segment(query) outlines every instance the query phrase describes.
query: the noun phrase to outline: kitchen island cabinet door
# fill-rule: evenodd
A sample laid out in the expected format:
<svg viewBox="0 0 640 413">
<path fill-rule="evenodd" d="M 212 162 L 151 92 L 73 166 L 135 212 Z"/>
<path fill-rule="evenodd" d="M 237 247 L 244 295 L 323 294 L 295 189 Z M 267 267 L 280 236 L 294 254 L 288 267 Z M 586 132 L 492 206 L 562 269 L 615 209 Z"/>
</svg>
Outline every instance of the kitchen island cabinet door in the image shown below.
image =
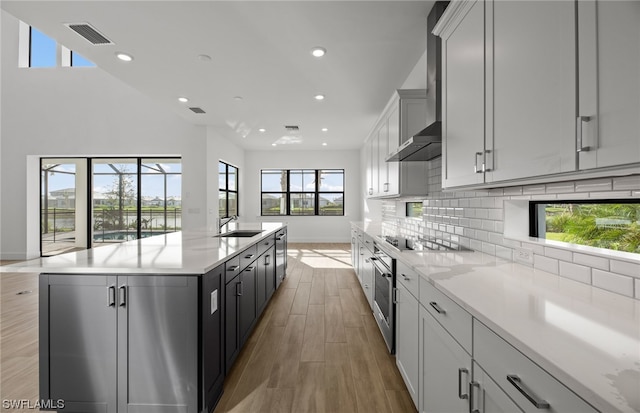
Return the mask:
<svg viewBox="0 0 640 413">
<path fill-rule="evenodd" d="M 442 100 L 443 134 L 442 182 L 444 188 L 485 183 L 482 165 L 485 157 L 485 17 L 484 2 L 479 0 L 460 2 L 461 10 L 440 35 L 442 39 L 442 75 L 443 93 Z M 456 3 L 451 3 L 450 8 Z"/>
<path fill-rule="evenodd" d="M 486 182 L 498 182 L 574 171 L 576 164 L 575 142 L 576 60 L 576 42 L 575 3 L 566 1 L 514 1 L 486 0 L 486 117 Z"/>
<path fill-rule="evenodd" d="M 271 247 L 263 256 L 264 260 L 264 264 L 266 275 L 266 302 L 268 303 L 275 291 L 276 281 L 276 254 L 275 247 Z M 257 313 L 259 314 L 263 311 L 261 310 Z"/>
<path fill-rule="evenodd" d="M 524 412 L 506 394 L 477 363 L 473 362 L 473 381 L 471 385 L 472 390 L 470 403 L 472 404 L 471 409 L 478 413 L 519 413 Z"/>
<path fill-rule="evenodd" d="M 118 276 L 117 307 L 118 311 L 118 412 L 138 413 L 192 411 L 197 411 L 199 390 L 198 370 L 198 276 Z"/>
<path fill-rule="evenodd" d="M 238 275 L 225 285 L 225 296 L 224 300 L 225 316 L 225 368 L 226 373 L 228 373 L 239 353 L 241 347 L 239 329 L 239 319 L 240 313 L 239 309 L 240 295 L 240 284 L 241 276 Z"/>
<path fill-rule="evenodd" d="M 276 237 L 275 249 L 276 265 L 276 283 L 275 288 L 277 289 L 284 280 L 286 276 L 287 258 L 287 229 L 283 228 L 277 232 Z"/>
<path fill-rule="evenodd" d="M 208 412 L 214 407 L 222 393 L 222 387 L 225 376 L 223 347 L 224 349 L 223 334 L 223 292 L 225 268 L 224 263 L 205 274 L 202 278 L 202 356 L 203 397 L 204 410 Z"/>
<path fill-rule="evenodd" d="M 240 286 L 239 309 L 239 322 L 240 346 L 244 345 L 256 320 L 257 311 L 257 261 L 247 267 L 240 275 Z"/>
<path fill-rule="evenodd" d="M 116 276 L 50 275 L 42 274 L 40 280 L 40 398 L 46 400 L 64 400 L 66 412 L 92 413 L 97 412 L 108 413 L 117 412 L 117 381 L 116 372 L 117 344 L 116 340 L 117 316 L 115 300 Z"/>
<path fill-rule="evenodd" d="M 577 2 L 578 11 L 579 61 L 579 85 L 578 134 L 579 166 L 580 170 L 634 164 L 640 163 L 640 71 L 640 1 L 600 1 L 590 0 Z"/>
<path fill-rule="evenodd" d="M 465 412 L 470 411 L 468 386 L 471 376 L 471 357 L 433 317 L 425 308 L 420 306 L 420 352 L 419 365 L 421 381 L 420 386 L 421 390 L 420 397 L 420 412 Z"/>
</svg>

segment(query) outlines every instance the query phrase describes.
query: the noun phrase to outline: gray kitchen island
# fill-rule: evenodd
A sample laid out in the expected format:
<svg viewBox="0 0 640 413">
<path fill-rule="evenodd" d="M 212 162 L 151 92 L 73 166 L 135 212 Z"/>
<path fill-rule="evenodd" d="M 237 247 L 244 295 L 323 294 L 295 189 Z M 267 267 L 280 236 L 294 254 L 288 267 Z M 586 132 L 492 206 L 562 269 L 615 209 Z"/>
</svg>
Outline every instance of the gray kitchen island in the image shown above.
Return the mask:
<svg viewBox="0 0 640 413">
<path fill-rule="evenodd" d="M 212 412 L 221 395 L 224 378 L 272 295 L 285 276 L 286 260 L 286 225 L 279 223 L 231 223 L 228 232 L 221 236 L 205 231 L 177 232 L 69 254 L 29 261 L 21 265 L 21 271 L 40 272 L 40 399 L 57 401 L 52 406 L 63 404 L 65 412 L 110 412 L 173 413 Z"/>
</svg>

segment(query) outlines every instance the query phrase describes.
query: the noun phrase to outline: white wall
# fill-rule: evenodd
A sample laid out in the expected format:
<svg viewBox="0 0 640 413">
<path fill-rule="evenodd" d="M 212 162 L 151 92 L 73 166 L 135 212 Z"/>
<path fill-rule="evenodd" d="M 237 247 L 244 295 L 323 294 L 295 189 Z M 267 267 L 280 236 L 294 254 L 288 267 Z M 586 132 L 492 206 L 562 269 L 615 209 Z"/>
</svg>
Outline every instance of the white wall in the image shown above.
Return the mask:
<svg viewBox="0 0 640 413">
<path fill-rule="evenodd" d="M 272 221 L 286 221 L 288 225 L 288 242 L 350 242 L 350 221 L 361 221 L 362 193 L 360 158 L 360 151 L 334 151 L 321 149 L 316 151 L 295 151 L 289 150 L 259 151 L 246 151 L 245 156 L 245 171 L 240 171 L 244 176 L 244 182 L 245 190 L 239 202 L 245 205 L 244 210 L 246 215 L 245 220 Z M 260 217 L 261 200 L 260 183 L 260 170 L 265 169 L 345 169 L 345 216 Z"/>
<path fill-rule="evenodd" d="M 18 20 L 2 11 L 2 73 L 0 191 L 2 195 L 0 257 L 7 259 L 33 258 L 39 255 L 39 186 L 38 157 L 43 156 L 120 156 L 131 155 L 182 156 L 183 168 L 183 229 L 202 227 L 207 223 L 207 205 L 208 181 L 216 180 L 216 175 L 208 174 L 207 147 L 215 145 L 207 141 L 207 129 L 186 122 L 175 114 L 98 68 L 44 68 L 38 69 L 18 68 Z"/>
</svg>

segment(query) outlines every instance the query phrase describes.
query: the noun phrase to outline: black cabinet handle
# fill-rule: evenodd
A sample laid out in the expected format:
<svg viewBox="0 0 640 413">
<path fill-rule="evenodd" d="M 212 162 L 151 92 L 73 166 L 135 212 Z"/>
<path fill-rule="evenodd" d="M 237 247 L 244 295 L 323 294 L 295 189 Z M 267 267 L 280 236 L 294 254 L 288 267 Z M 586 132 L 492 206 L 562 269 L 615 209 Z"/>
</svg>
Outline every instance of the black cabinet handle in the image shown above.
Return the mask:
<svg viewBox="0 0 640 413">
<path fill-rule="evenodd" d="M 506 377 L 509 383 L 510 383 L 528 400 L 538 409 L 549 409 L 550 407 L 548 402 L 539 398 L 526 386 L 522 382 L 520 378 L 516 375 L 507 375 Z"/>
<path fill-rule="evenodd" d="M 227 269 L 227 271 L 234 272 L 238 270 L 239 268 L 239 266 L 231 266 L 231 267 Z"/>
<path fill-rule="evenodd" d="M 245 256 L 245 259 L 252 259 L 254 256 L 254 254 L 249 254 Z"/>
<path fill-rule="evenodd" d="M 435 311 L 439 314 L 446 314 L 446 310 L 439 306 L 437 302 L 429 302 L 430 306 L 435 309 Z"/>
<path fill-rule="evenodd" d="M 119 306 L 121 307 L 125 307 L 126 305 L 126 287 L 127 286 L 123 285 L 119 287 Z"/>
<path fill-rule="evenodd" d="M 236 296 L 242 296 L 243 294 L 243 285 L 242 281 L 241 281 L 236 284 Z"/>
<path fill-rule="evenodd" d="M 115 306 L 115 299 L 116 301 L 115 294 L 115 286 L 112 286 L 108 287 L 108 307 Z"/>
<path fill-rule="evenodd" d="M 246 268 L 245 271 L 246 272 L 250 272 L 254 270 L 255 268 L 255 266 L 250 266 Z"/>
</svg>

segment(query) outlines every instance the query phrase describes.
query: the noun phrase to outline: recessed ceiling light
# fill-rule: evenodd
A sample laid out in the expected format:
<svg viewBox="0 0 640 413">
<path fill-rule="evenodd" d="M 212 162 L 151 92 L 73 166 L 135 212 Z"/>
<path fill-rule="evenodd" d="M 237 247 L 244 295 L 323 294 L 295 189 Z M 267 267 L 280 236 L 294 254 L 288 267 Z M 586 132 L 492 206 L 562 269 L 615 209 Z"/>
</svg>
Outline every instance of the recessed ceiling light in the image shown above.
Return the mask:
<svg viewBox="0 0 640 413">
<path fill-rule="evenodd" d="M 272 143 L 271 146 L 275 146 L 274 147 L 278 145 L 276 143 Z"/>
<path fill-rule="evenodd" d="M 328 128 L 324 127 L 326 128 L 322 128 L 321 131 L 323 132 L 327 132 L 328 130 Z"/>
<path fill-rule="evenodd" d="M 325 55 L 326 53 L 326 49 L 322 47 L 315 47 L 311 50 L 311 54 L 315 57 L 321 57 Z"/>
<path fill-rule="evenodd" d="M 324 142 L 323 141 L 322 146 L 327 146 L 327 144 L 328 143 Z"/>
<path fill-rule="evenodd" d="M 325 95 L 322 94 L 318 94 L 314 97 L 315 99 L 320 101 L 325 99 Z"/>
<path fill-rule="evenodd" d="M 117 58 L 123 61 L 128 62 L 132 61 L 133 59 L 134 58 L 130 55 L 122 52 L 117 52 L 116 55 Z"/>
<path fill-rule="evenodd" d="M 205 54 L 201 54 L 197 56 L 198 60 L 205 62 L 211 61 L 212 60 L 211 56 Z"/>
<path fill-rule="evenodd" d="M 259 128 L 258 131 L 262 133 L 266 132 L 266 129 L 264 128 Z"/>
<path fill-rule="evenodd" d="M 179 97 L 178 100 L 183 103 L 185 103 L 189 101 L 189 99 L 185 97 Z"/>
<path fill-rule="evenodd" d="M 234 96 L 233 99 L 237 101 L 242 101 L 243 99 L 243 97 L 241 96 Z"/>
</svg>

